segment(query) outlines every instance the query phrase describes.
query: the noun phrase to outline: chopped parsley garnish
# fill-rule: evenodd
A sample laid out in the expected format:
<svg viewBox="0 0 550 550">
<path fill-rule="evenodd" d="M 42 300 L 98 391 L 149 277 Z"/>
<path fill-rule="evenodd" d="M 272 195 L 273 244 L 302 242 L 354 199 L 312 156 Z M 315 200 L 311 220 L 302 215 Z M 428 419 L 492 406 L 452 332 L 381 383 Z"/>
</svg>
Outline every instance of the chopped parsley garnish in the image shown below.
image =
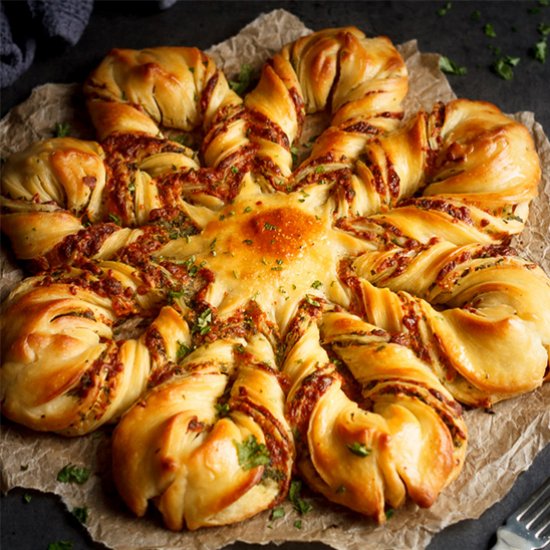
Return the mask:
<svg viewBox="0 0 550 550">
<path fill-rule="evenodd" d="M 209 333 L 211 329 L 210 324 L 212 321 L 212 312 L 210 308 L 206 308 L 198 317 L 192 329 L 192 332 L 197 333 L 197 332 L 201 335 L 205 335 Z"/>
<path fill-rule="evenodd" d="M 228 415 L 230 411 L 230 407 L 228 403 L 216 403 L 215 406 L 216 411 L 217 415 L 221 418 L 226 416 Z"/>
<path fill-rule="evenodd" d="M 32 495 L 31 495 L 27 493 L 23 495 L 23 501 L 26 503 L 30 503 L 32 499 Z"/>
<path fill-rule="evenodd" d="M 236 447 L 239 464 L 244 470 L 249 470 L 260 466 L 269 464 L 271 461 L 268 450 L 265 444 L 259 443 L 254 435 L 249 435 L 242 443 L 234 442 Z"/>
<path fill-rule="evenodd" d="M 547 56 L 547 44 L 546 39 L 543 38 L 534 45 L 533 50 L 533 56 L 538 62 L 545 63 Z"/>
<path fill-rule="evenodd" d="M 481 19 L 481 13 L 479 10 L 475 10 L 471 13 L 470 18 L 473 21 L 480 21 Z"/>
<path fill-rule="evenodd" d="M 385 515 L 387 520 L 391 519 L 392 518 L 394 514 L 394 510 L 391 508 L 390 508 L 386 510 Z"/>
<path fill-rule="evenodd" d="M 450 2 L 446 2 L 446 4 L 442 7 L 437 10 L 437 15 L 441 17 L 446 15 L 448 13 L 452 6 L 452 3 Z"/>
<path fill-rule="evenodd" d="M 248 206 L 244 208 L 243 212 L 246 213 L 250 213 L 252 211 L 252 207 Z"/>
<path fill-rule="evenodd" d="M 69 136 L 71 131 L 71 126 L 67 123 L 57 123 L 55 126 L 54 135 L 59 138 Z"/>
<path fill-rule="evenodd" d="M 302 520 L 298 519 L 296 520 L 295 520 L 293 525 L 294 525 L 295 528 L 300 529 L 302 528 Z"/>
<path fill-rule="evenodd" d="M 276 226 L 271 224 L 267 222 L 265 222 L 264 225 L 264 229 L 271 231 L 275 231 L 277 228 Z"/>
<path fill-rule="evenodd" d="M 273 508 L 270 515 L 270 519 L 273 520 L 279 519 L 285 516 L 285 511 L 283 507 L 282 506 L 278 506 L 278 507 Z"/>
<path fill-rule="evenodd" d="M 538 32 L 544 37 L 545 37 L 550 35 L 550 25 L 547 24 L 543 22 L 542 24 L 541 22 L 537 28 Z"/>
<path fill-rule="evenodd" d="M 184 359 L 192 350 L 191 348 L 184 343 L 178 341 L 178 349 L 176 353 L 176 357 L 178 362 Z"/>
<path fill-rule="evenodd" d="M 86 482 L 89 478 L 90 474 L 90 470 L 84 467 L 80 467 L 72 464 L 67 464 L 58 472 L 57 477 L 57 481 L 65 483 L 73 483 L 82 484 Z"/>
<path fill-rule="evenodd" d="M 72 550 L 74 544 L 70 541 L 56 541 L 58 542 L 49 543 L 48 546 L 47 550 Z"/>
<path fill-rule="evenodd" d="M 239 173 L 239 169 L 237 167 L 233 166 L 231 166 L 231 171 L 233 174 L 237 174 Z"/>
<path fill-rule="evenodd" d="M 306 295 L 305 297 L 305 301 L 310 305 L 315 306 L 313 307 L 318 307 L 321 305 L 319 301 L 316 300 L 309 295 Z"/>
<path fill-rule="evenodd" d="M 492 66 L 493 70 L 502 78 L 506 80 L 511 80 L 513 77 L 513 67 L 517 65 L 520 61 L 520 58 L 516 57 L 505 56 L 496 60 L 496 61 Z"/>
<path fill-rule="evenodd" d="M 88 516 L 88 508 L 86 507 L 77 507 L 73 508 L 72 513 L 78 520 L 79 521 L 84 524 L 87 522 Z"/>
<path fill-rule="evenodd" d="M 110 220 L 118 225 L 121 225 L 121 218 L 117 215 L 113 213 L 109 213 L 109 216 L 108 216 Z"/>
<path fill-rule="evenodd" d="M 459 75 L 461 76 L 467 74 L 467 67 L 457 65 L 456 63 L 449 58 L 445 56 L 440 56 L 439 63 L 439 67 L 441 71 L 447 74 L 455 75 Z"/>
<path fill-rule="evenodd" d="M 294 146 L 290 148 L 293 164 L 296 164 L 298 160 L 298 149 Z"/>
<path fill-rule="evenodd" d="M 311 285 L 311 287 L 315 289 L 318 289 L 322 286 L 322 282 L 318 280 L 315 280 Z"/>
<path fill-rule="evenodd" d="M 171 140 L 176 142 L 179 143 L 184 146 L 189 147 L 192 145 L 192 137 L 186 134 L 182 134 L 180 135 L 174 136 L 170 138 Z"/>
<path fill-rule="evenodd" d="M 347 445 L 348 449 L 354 454 L 360 457 L 367 457 L 371 453 L 371 449 L 367 448 L 365 444 L 359 442 L 355 442 Z"/>
<path fill-rule="evenodd" d="M 229 84 L 232 90 L 236 92 L 239 96 L 243 96 L 248 89 L 251 83 L 252 79 L 252 67 L 248 64 L 243 64 L 238 75 L 235 80 L 230 80 Z"/>
<path fill-rule="evenodd" d="M 181 290 L 169 290 L 167 294 L 167 298 L 168 304 L 173 304 L 176 300 L 184 297 L 185 296 L 185 292 L 182 288 Z"/>
<path fill-rule="evenodd" d="M 250 239 L 246 239 L 242 241 L 244 245 L 245 244 L 251 246 L 253 243 L 254 242 Z"/>
<path fill-rule="evenodd" d="M 294 508 L 301 516 L 311 511 L 314 507 L 310 503 L 302 498 L 301 497 L 302 482 L 299 480 L 292 480 L 290 486 L 288 497 Z"/>
<path fill-rule="evenodd" d="M 494 29 L 493 25 L 489 23 L 488 23 L 484 25 L 483 30 L 484 33 L 487 37 L 494 38 L 497 36 L 496 32 Z"/>
<path fill-rule="evenodd" d="M 320 165 L 315 168 L 315 173 L 318 174 L 324 173 L 325 169 L 324 166 Z"/>
</svg>

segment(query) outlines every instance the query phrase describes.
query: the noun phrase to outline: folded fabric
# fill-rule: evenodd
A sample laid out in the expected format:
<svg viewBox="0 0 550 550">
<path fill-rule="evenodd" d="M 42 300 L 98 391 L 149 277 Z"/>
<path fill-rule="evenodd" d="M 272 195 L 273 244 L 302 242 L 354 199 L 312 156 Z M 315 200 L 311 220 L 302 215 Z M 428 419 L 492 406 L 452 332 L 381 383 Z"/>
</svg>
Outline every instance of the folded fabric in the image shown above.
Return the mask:
<svg viewBox="0 0 550 550">
<path fill-rule="evenodd" d="M 10 3 L 8 10 L 4 3 L 0 4 L 0 87 L 4 88 L 13 84 L 32 64 L 36 49 L 36 41 L 38 36 L 44 36 L 48 39 L 60 39 L 69 45 L 74 46 L 80 39 L 88 23 L 93 7 L 93 0 L 27 0 L 23 2 Z M 172 6 L 178 0 L 157 0 L 158 9 L 163 10 Z M 19 32 L 15 32 L 16 25 Z"/>
</svg>

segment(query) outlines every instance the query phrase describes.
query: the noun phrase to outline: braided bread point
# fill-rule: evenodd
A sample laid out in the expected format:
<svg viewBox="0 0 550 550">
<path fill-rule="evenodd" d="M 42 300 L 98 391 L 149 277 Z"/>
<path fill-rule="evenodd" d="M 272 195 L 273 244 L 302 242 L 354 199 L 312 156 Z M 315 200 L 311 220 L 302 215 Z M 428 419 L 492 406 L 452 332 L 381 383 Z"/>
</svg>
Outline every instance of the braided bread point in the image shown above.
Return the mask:
<svg viewBox="0 0 550 550">
<path fill-rule="evenodd" d="M 115 132 L 126 133 L 143 133 L 153 136 L 160 135 L 160 126 L 190 131 L 202 125 L 204 130 L 208 129 L 216 112 L 224 107 L 241 104 L 242 99 L 230 89 L 222 72 L 218 70 L 212 59 L 196 48 L 182 47 L 159 47 L 141 50 L 113 49 L 90 76 L 84 87 L 84 92 L 88 99 L 88 109 L 101 140 Z"/>
<path fill-rule="evenodd" d="M 286 46 L 264 66 L 258 85 L 242 102 L 209 57 L 193 47 L 112 51 L 87 81 L 84 92 L 101 144 L 64 138 L 39 143 L 8 161 L 1 185 L 5 225 L 19 257 L 50 273 L 24 282 L 12 293 L 3 316 L 2 403 L 5 416 L 33 428 L 77 436 L 123 416 L 114 434 L 113 469 L 116 485 L 129 507 L 141 517 L 152 499 L 171 530 L 239 522 L 282 501 L 287 491 L 295 454 L 290 427 L 297 432 L 297 469 L 313 488 L 333 500 L 383 523 L 386 509 L 401 507 L 407 498 L 428 507 L 461 470 L 466 448 L 466 430 L 457 401 L 482 407 L 538 387 L 544 378 L 550 348 L 548 278 L 538 269 L 496 245 L 521 230 L 540 177 L 539 161 L 527 130 L 487 103 L 458 100 L 418 114 L 398 129 L 407 82 L 405 64 L 387 38 L 370 39 L 353 27 L 320 31 Z M 293 171 L 294 147 L 299 146 L 306 115 L 331 118 L 330 126 L 315 142 L 310 157 Z"/>
<path fill-rule="evenodd" d="M 129 265 L 113 262 L 104 262 L 95 276 L 89 272 L 73 269 L 63 280 L 56 282 L 47 276 L 26 279 L 9 297 L 0 320 L 2 331 L 2 412 L 6 417 L 36 430 L 53 431 L 72 436 L 85 434 L 118 417 L 143 393 L 153 372 L 176 360 L 178 347 L 176 342 L 189 340 L 188 325 L 173 308 L 166 306 L 143 334 L 139 338 L 119 339 L 113 332 L 115 322 L 131 315 L 143 315 L 155 308 L 161 297 L 158 291 L 142 292 L 143 283 Z"/>
<path fill-rule="evenodd" d="M 475 245 L 458 246 L 434 240 L 430 245 L 365 254 L 356 259 L 352 268 L 359 277 L 355 284 L 366 320 L 390 332 L 400 341 L 407 342 L 416 355 L 428 363 L 446 387 L 460 402 L 475 406 L 488 406 L 500 400 L 533 390 L 542 384 L 547 373 L 550 351 L 550 281 L 543 271 L 534 264 L 513 255 L 514 251 L 506 247 Z"/>
<path fill-rule="evenodd" d="M 308 484 L 328 498 L 383 523 L 386 519 L 385 510 L 401 507 L 408 496 L 421 507 L 429 507 L 443 488 L 451 482 L 461 470 L 466 450 L 466 428 L 461 416 L 461 409 L 427 366 L 405 347 L 389 342 L 389 334 L 347 313 L 325 313 L 320 320 L 321 335 L 314 319 L 303 316 L 291 330 L 290 342 L 294 342 L 285 360 L 283 373 L 289 378 L 290 388 L 287 398 L 287 414 L 294 429 L 298 430 L 298 467 Z M 334 366 L 339 361 L 345 364 L 350 374 L 343 377 Z M 330 349 L 334 358 L 331 362 L 319 340 Z"/>
<path fill-rule="evenodd" d="M 528 214 L 528 203 L 536 196 L 541 174 L 540 163 L 530 134 L 524 126 L 506 116 L 496 107 L 488 103 L 461 99 L 435 106 L 430 114 L 421 112 L 405 126 L 393 132 L 369 140 L 361 151 L 356 144 L 334 132 L 326 132 L 320 144 L 314 147 L 310 159 L 293 175 L 300 185 L 318 184 L 333 185 L 336 214 L 344 218 L 360 218 L 345 221 L 348 231 L 353 227 L 365 235 L 379 235 L 388 227 L 395 237 L 408 237 L 424 242 L 435 236 L 459 244 L 478 242 L 491 243 L 521 232 Z"/>
<path fill-rule="evenodd" d="M 290 176 L 292 169 L 291 147 L 301 135 L 305 115 L 326 111 L 331 115 L 331 126 L 345 127 L 347 132 L 354 132 L 354 139 L 364 144 L 367 134 L 394 128 L 402 115 L 401 103 L 407 92 L 407 71 L 404 61 L 391 42 L 386 37 L 368 38 L 354 26 L 316 32 L 287 45 L 264 66 L 257 87 L 245 97 L 245 105 L 251 114 L 250 139 L 258 148 L 259 174 L 275 188 L 281 188 L 281 180 Z"/>
<path fill-rule="evenodd" d="M 280 502 L 288 490 L 294 453 L 291 433 L 284 416 L 284 395 L 277 378 L 277 370 L 272 348 L 264 336 L 257 334 L 248 344 L 243 340 L 218 340 L 208 346 L 195 349 L 182 363 L 183 373 L 156 387 L 127 413 L 115 430 L 113 441 L 113 470 L 119 492 L 132 510 L 139 516 L 144 515 L 150 498 L 161 512 L 168 529 L 181 530 L 184 526 L 192 530 L 203 526 L 222 525 L 246 519 Z"/>
</svg>

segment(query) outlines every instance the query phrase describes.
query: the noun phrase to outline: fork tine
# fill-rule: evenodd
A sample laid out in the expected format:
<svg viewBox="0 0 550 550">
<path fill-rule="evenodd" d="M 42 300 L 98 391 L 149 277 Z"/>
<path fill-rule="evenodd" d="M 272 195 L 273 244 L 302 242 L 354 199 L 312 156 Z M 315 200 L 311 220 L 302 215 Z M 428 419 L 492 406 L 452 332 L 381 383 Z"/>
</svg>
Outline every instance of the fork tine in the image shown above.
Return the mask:
<svg viewBox="0 0 550 550">
<path fill-rule="evenodd" d="M 530 512 L 540 499 L 545 498 L 547 491 L 550 495 L 550 477 L 548 477 L 544 484 L 535 492 L 517 512 L 516 519 L 520 520 L 524 515 Z"/>
<path fill-rule="evenodd" d="M 550 517 L 548 517 L 548 518 L 545 522 L 537 531 L 535 534 L 536 537 L 540 537 L 540 536 L 546 529 L 550 527 Z M 550 540 L 550 535 L 546 536 L 548 537 L 544 537 L 545 539 L 549 538 Z"/>
<path fill-rule="evenodd" d="M 549 509 L 550 511 L 550 500 L 549 500 L 539 509 L 537 509 L 535 514 L 533 518 L 531 519 L 526 523 L 525 524 L 526 528 L 530 529 Z"/>
</svg>

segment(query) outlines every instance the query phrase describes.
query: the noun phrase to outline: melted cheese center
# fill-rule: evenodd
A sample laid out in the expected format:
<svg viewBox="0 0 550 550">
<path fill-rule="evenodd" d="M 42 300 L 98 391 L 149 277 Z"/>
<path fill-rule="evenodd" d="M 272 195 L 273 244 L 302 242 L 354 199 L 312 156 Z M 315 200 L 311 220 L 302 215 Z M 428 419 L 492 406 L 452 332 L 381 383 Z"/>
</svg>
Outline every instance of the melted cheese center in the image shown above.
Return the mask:
<svg viewBox="0 0 550 550">
<path fill-rule="evenodd" d="M 292 315 L 301 299 L 316 303 L 325 296 L 334 302 L 346 306 L 349 302 L 348 293 L 338 280 L 338 263 L 344 256 L 364 251 L 367 247 L 362 241 L 333 228 L 332 212 L 328 206 L 308 203 L 298 193 L 292 194 L 275 193 L 238 197 L 233 204 L 220 211 L 189 244 L 172 244 L 161 253 L 184 258 L 184 253 L 196 255 L 196 263 L 212 271 L 215 280 L 209 286 L 205 299 L 219 309 L 219 315 L 225 316 L 252 299 L 283 329 Z"/>
</svg>

